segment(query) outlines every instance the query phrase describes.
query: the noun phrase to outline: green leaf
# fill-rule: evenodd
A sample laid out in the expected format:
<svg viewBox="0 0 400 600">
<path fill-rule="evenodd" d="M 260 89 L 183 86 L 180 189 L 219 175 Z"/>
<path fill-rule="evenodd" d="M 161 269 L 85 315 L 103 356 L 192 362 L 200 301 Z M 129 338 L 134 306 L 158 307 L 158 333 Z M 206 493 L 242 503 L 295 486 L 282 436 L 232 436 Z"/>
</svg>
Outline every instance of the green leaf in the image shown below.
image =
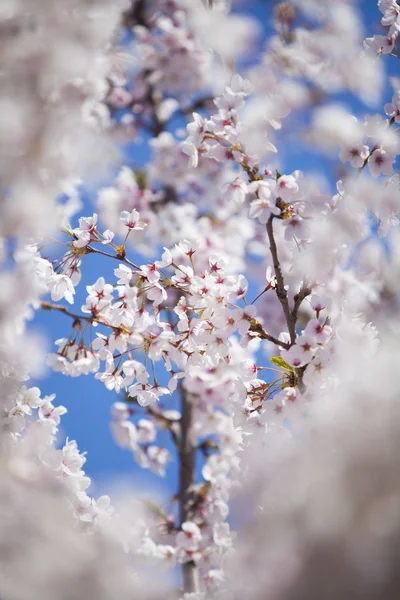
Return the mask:
<svg viewBox="0 0 400 600">
<path fill-rule="evenodd" d="M 135 172 L 135 178 L 138 185 L 141 190 L 144 190 L 146 187 L 146 174 L 144 170 L 138 170 L 136 171 Z"/>
<path fill-rule="evenodd" d="M 269 359 L 273 364 L 274 364 L 280 368 L 290 371 L 294 371 L 293 367 L 292 367 L 285 362 L 281 357 L 277 356 L 274 356 Z"/>
<path fill-rule="evenodd" d="M 168 517 L 167 513 L 163 510 L 161 506 L 160 506 L 155 502 L 149 499 L 145 499 L 145 504 L 150 511 L 156 516 L 160 517 L 166 521 L 168 521 Z"/>
</svg>

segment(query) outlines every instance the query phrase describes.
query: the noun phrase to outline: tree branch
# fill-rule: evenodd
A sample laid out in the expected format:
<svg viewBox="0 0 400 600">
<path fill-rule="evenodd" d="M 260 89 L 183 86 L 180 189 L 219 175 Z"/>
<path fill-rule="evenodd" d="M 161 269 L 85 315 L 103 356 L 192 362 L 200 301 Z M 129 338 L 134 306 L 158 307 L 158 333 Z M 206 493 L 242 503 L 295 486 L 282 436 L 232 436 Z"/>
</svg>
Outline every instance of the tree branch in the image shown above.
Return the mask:
<svg viewBox="0 0 400 600">
<path fill-rule="evenodd" d="M 127 28 L 131 28 L 137 25 L 148 27 L 145 12 L 145 0 L 132 0 L 131 7 L 124 12 L 122 16 L 122 25 Z"/>
<path fill-rule="evenodd" d="M 182 399 L 181 434 L 180 461 L 179 486 L 180 520 L 181 525 L 186 521 L 192 519 L 192 500 L 193 493 L 192 488 L 195 476 L 195 468 L 196 446 L 194 435 L 194 402 L 195 396 L 181 387 Z M 198 567 L 193 560 L 182 564 L 183 578 L 183 587 L 184 593 L 196 593 L 200 591 Z"/>
<path fill-rule="evenodd" d="M 180 110 L 183 114 L 191 116 L 193 112 L 202 109 L 206 108 L 209 103 L 212 107 L 214 98 L 211 96 L 206 96 L 202 98 L 200 98 L 195 101 L 190 105 L 186 107 L 182 107 Z"/>
<path fill-rule="evenodd" d="M 87 316 L 74 313 L 70 311 L 64 306 L 50 303 L 46 301 L 40 302 L 40 307 L 44 310 L 54 310 L 62 313 L 74 319 L 74 324 L 77 324 L 81 321 L 85 321 L 92 325 L 95 322 L 99 324 L 103 325 L 117 332 L 121 332 L 121 327 L 114 326 L 104 321 L 100 318 L 91 316 Z"/>
<path fill-rule="evenodd" d="M 140 270 L 140 267 L 135 264 L 132 262 L 127 258 L 117 254 L 113 255 L 98 249 L 92 246 L 87 245 L 86 250 L 87 248 L 87 254 L 97 254 L 111 258 L 119 261 L 125 263 L 135 269 Z"/>
<path fill-rule="evenodd" d="M 290 311 L 287 293 L 285 286 L 280 264 L 278 253 L 273 230 L 273 220 L 274 216 L 271 214 L 266 225 L 267 232 L 270 246 L 271 255 L 273 260 L 275 275 L 277 280 L 276 293 L 279 300 L 282 306 L 286 321 L 290 338 L 291 344 L 294 344 L 296 339 L 296 334 L 295 321 L 293 321 Z"/>
<path fill-rule="evenodd" d="M 290 344 L 284 342 L 267 333 L 262 326 L 256 319 L 252 319 L 249 330 L 250 331 L 258 334 L 261 339 L 265 339 L 280 347 L 287 350 L 290 346 Z"/>
<path fill-rule="evenodd" d="M 295 302 L 294 307 L 291 313 L 291 319 L 293 322 L 295 327 L 297 321 L 298 315 L 298 311 L 303 301 L 307 296 L 311 294 L 312 290 L 312 289 L 306 286 L 301 289 L 299 293 L 294 298 Z"/>
</svg>

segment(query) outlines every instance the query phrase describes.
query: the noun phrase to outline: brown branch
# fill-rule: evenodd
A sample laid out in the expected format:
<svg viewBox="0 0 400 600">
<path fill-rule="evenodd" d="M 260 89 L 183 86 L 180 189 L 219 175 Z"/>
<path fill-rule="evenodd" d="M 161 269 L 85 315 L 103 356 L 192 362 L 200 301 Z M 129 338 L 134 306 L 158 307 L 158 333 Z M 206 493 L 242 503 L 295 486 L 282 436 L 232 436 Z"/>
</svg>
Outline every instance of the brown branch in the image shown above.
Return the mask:
<svg viewBox="0 0 400 600">
<path fill-rule="evenodd" d="M 92 317 L 87 317 L 83 315 L 79 315 L 71 312 L 64 306 L 60 305 L 52 304 L 46 301 L 40 302 L 40 307 L 45 310 L 55 310 L 63 313 L 77 321 L 83 320 L 92 323 L 97 320 Z"/>
<path fill-rule="evenodd" d="M 155 420 L 160 422 L 164 424 L 165 429 L 167 429 L 170 433 L 173 441 L 175 445 L 179 450 L 180 447 L 180 442 L 178 436 L 172 428 L 175 421 L 173 421 L 164 416 L 161 411 L 159 411 L 150 405 L 145 407 L 145 411 Z"/>
<path fill-rule="evenodd" d="M 302 288 L 298 294 L 294 298 L 295 303 L 293 309 L 291 313 L 291 317 L 294 327 L 296 326 L 298 316 L 298 312 L 301 305 L 303 301 L 307 296 L 311 294 L 312 290 L 311 288 L 306 286 Z M 302 394 L 306 391 L 306 387 L 303 381 L 303 377 L 305 372 L 307 368 L 307 365 L 303 366 L 296 369 L 295 370 L 297 378 L 297 386 L 299 390 Z"/>
<path fill-rule="evenodd" d="M 278 298 L 282 306 L 286 321 L 290 338 L 291 344 L 295 344 L 296 332 L 295 323 L 292 318 L 290 312 L 287 291 L 286 291 L 278 254 L 276 243 L 273 230 L 273 221 L 274 217 L 271 213 L 266 226 L 274 268 L 277 284 L 275 290 Z"/>
<path fill-rule="evenodd" d="M 122 23 L 123 27 L 130 28 L 134 27 L 136 25 L 140 25 L 148 28 L 148 24 L 146 19 L 145 8 L 145 0 L 132 0 L 130 8 L 125 11 L 122 15 Z"/>
<path fill-rule="evenodd" d="M 298 294 L 294 297 L 294 301 L 295 301 L 294 307 L 291 313 L 291 318 L 295 326 L 297 321 L 299 309 L 303 301 L 307 296 L 311 294 L 312 290 L 311 288 L 307 287 L 303 287 Z"/>
<path fill-rule="evenodd" d="M 92 254 L 97 254 L 111 258 L 119 261 L 125 263 L 135 269 L 140 270 L 140 267 L 135 264 L 125 257 L 123 257 L 120 255 L 115 254 L 115 255 L 107 253 L 92 246 L 87 245 L 86 250 L 87 248 L 87 254 L 94 253 Z"/>
<path fill-rule="evenodd" d="M 195 101 L 190 105 L 189 106 L 180 108 L 180 112 L 184 113 L 183 114 L 191 116 L 193 112 L 197 111 L 198 110 L 207 108 L 207 105 L 213 103 L 213 96 L 205 96 L 207 97 L 200 98 Z"/>
<path fill-rule="evenodd" d="M 261 339 L 265 339 L 284 349 L 289 350 L 290 344 L 284 342 L 267 333 L 262 326 L 256 319 L 252 319 L 249 330 L 252 332 L 257 333 Z"/>
<path fill-rule="evenodd" d="M 92 316 L 86 316 L 77 314 L 70 311 L 64 306 L 50 303 L 46 301 L 40 302 L 40 307 L 44 310 L 54 310 L 62 313 L 74 319 L 74 322 L 77 323 L 83 320 L 91 324 L 95 322 L 99 324 L 103 325 L 117 332 L 122 332 L 121 327 L 114 326 L 96 317 Z"/>
<path fill-rule="evenodd" d="M 303 377 L 308 365 L 303 366 L 295 369 L 296 374 L 297 378 L 297 386 L 301 394 L 302 394 L 306 391 L 306 387 L 303 381 Z"/>
<path fill-rule="evenodd" d="M 193 492 L 192 488 L 194 483 L 195 475 L 196 442 L 194 432 L 194 404 L 195 396 L 181 387 L 182 399 L 181 433 L 180 462 L 179 485 L 180 521 L 181 524 L 193 517 L 192 503 L 193 497 Z M 183 587 L 184 593 L 198 593 L 200 588 L 198 567 L 193 560 L 182 564 L 183 578 Z"/>
</svg>

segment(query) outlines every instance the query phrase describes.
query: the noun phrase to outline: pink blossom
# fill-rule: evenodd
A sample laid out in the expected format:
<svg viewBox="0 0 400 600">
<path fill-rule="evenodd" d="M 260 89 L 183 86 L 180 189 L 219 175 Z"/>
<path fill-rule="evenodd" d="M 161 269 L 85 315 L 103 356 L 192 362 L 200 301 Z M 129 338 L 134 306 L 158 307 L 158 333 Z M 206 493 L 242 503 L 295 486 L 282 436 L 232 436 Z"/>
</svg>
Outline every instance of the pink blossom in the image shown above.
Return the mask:
<svg viewBox="0 0 400 600">
<path fill-rule="evenodd" d="M 137 210 L 134 209 L 130 212 L 126 211 L 122 211 L 120 215 L 120 220 L 131 230 L 143 230 L 148 224 L 140 220 L 140 216 Z"/>
<path fill-rule="evenodd" d="M 382 174 L 389 176 L 393 174 L 393 163 L 395 159 L 395 154 L 390 152 L 382 149 L 376 149 L 370 157 L 368 161 L 368 165 L 371 173 L 373 177 L 377 177 Z"/>
</svg>

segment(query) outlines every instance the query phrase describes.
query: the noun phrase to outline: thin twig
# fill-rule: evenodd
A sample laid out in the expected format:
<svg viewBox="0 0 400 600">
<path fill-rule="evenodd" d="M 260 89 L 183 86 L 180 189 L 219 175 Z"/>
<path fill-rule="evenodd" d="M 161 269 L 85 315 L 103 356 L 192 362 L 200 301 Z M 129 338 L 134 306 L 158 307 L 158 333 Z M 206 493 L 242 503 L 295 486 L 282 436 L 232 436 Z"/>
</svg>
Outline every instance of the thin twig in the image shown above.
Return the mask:
<svg viewBox="0 0 400 600">
<path fill-rule="evenodd" d="M 186 107 L 184 107 L 180 109 L 182 113 L 186 115 L 190 115 L 197 110 L 201 109 L 206 108 L 207 104 L 213 102 L 213 97 L 211 96 L 206 96 L 195 101 L 190 105 Z"/>
<path fill-rule="evenodd" d="M 127 264 L 133 268 L 140 270 L 140 267 L 135 264 L 125 257 L 122 257 L 118 255 L 114 255 L 107 253 L 92 246 L 87 246 L 88 254 L 93 253 L 112 258 L 121 262 L 123 262 Z"/>
<path fill-rule="evenodd" d="M 40 302 L 40 307 L 45 310 L 54 310 L 62 313 L 74 319 L 75 322 L 84 321 L 89 322 L 87 323 L 92 324 L 95 322 L 110 328 L 111 329 L 118 332 L 122 332 L 121 327 L 114 326 L 102 320 L 97 317 L 91 316 L 86 316 L 77 314 L 70 311 L 64 306 L 50 303 L 46 301 Z"/>
<path fill-rule="evenodd" d="M 179 450 L 180 447 L 180 442 L 178 436 L 172 428 L 172 426 L 175 421 L 173 421 L 164 416 L 161 411 L 158 410 L 151 406 L 147 406 L 145 409 L 147 413 L 155 419 L 163 422 L 166 428 L 170 431 L 173 441 L 175 445 Z"/>
</svg>

